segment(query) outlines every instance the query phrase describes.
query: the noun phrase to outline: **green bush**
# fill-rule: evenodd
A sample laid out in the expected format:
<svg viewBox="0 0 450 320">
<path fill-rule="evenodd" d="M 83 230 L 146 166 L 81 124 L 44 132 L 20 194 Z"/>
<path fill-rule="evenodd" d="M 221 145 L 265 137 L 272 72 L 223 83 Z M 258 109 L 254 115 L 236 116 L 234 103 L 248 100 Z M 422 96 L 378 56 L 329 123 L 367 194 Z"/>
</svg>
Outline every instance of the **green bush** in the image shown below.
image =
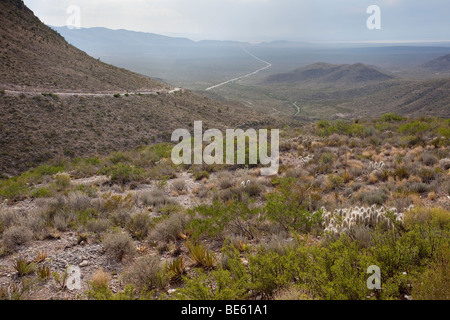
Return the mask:
<svg viewBox="0 0 450 320">
<path fill-rule="evenodd" d="M 187 212 L 193 217 L 187 228 L 193 233 L 193 238 L 199 238 L 207 235 L 210 237 L 216 237 L 221 236 L 224 231 L 232 229 L 236 232 L 250 239 L 254 239 L 254 230 L 252 222 L 261 210 L 257 208 L 251 209 L 245 202 L 234 201 L 228 204 L 224 204 L 220 202 L 216 201 L 211 205 L 202 205 Z"/>
<path fill-rule="evenodd" d="M 227 270 L 215 270 L 209 273 L 206 273 L 199 269 L 195 269 L 195 277 L 191 279 L 185 277 L 185 283 L 184 287 L 178 290 L 175 296 L 176 300 L 245 300 L 248 296 L 248 291 L 246 288 L 247 284 L 244 279 L 237 279 Z"/>
<path fill-rule="evenodd" d="M 294 179 L 284 179 L 277 187 L 276 191 L 267 195 L 266 194 L 267 201 L 264 209 L 269 219 L 278 224 L 286 231 L 292 229 L 302 232 L 310 232 L 312 229 L 320 224 L 322 217 L 322 212 L 320 211 L 311 213 L 308 209 L 311 205 L 309 196 L 310 194 L 307 187 L 296 184 Z"/>
</svg>

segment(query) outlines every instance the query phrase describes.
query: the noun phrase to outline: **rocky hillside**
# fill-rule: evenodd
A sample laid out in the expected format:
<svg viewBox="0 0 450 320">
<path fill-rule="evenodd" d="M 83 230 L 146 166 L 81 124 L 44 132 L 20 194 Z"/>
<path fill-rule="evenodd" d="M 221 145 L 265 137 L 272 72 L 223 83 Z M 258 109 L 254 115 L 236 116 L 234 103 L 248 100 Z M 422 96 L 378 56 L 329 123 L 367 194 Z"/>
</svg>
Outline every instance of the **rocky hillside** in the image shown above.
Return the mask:
<svg viewBox="0 0 450 320">
<path fill-rule="evenodd" d="M 68 44 L 62 36 L 42 23 L 24 4 L 22 0 L 1 0 L 0 5 L 0 37 L 1 41 L 0 52 L 0 89 L 31 90 L 60 90 L 72 91 L 76 90 L 83 91 L 140 90 L 162 88 L 163 84 L 143 76 L 101 62 L 89 56 L 82 51 Z"/>
</svg>

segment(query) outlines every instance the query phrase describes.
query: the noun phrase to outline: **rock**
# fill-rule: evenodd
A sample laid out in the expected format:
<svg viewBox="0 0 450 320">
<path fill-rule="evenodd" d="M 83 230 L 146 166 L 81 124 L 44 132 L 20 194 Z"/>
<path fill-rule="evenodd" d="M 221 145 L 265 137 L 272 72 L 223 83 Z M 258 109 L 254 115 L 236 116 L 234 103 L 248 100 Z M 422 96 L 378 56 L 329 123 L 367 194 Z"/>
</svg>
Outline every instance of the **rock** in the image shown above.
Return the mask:
<svg viewBox="0 0 450 320">
<path fill-rule="evenodd" d="M 79 265 L 81 267 L 85 267 L 89 265 L 89 262 L 87 260 L 83 260 Z"/>
<path fill-rule="evenodd" d="M 172 294 L 176 292 L 178 290 L 174 289 L 169 289 L 168 292 L 168 294 Z"/>
</svg>

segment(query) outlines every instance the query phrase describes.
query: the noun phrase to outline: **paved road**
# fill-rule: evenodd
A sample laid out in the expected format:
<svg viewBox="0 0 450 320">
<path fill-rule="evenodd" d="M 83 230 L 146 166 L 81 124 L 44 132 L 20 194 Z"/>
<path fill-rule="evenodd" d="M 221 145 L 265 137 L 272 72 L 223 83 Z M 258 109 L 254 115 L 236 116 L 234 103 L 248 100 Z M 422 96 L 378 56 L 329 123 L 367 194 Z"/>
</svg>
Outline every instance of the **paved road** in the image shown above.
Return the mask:
<svg viewBox="0 0 450 320">
<path fill-rule="evenodd" d="M 255 59 L 266 64 L 266 66 L 255 71 L 239 77 L 232 79 L 216 85 L 210 87 L 205 89 L 207 91 L 220 87 L 232 82 L 238 81 L 242 79 L 253 75 L 258 73 L 259 72 L 267 69 L 272 67 L 272 64 L 259 58 L 251 53 L 247 50 L 245 48 L 241 47 L 242 50 L 249 55 Z"/>
</svg>

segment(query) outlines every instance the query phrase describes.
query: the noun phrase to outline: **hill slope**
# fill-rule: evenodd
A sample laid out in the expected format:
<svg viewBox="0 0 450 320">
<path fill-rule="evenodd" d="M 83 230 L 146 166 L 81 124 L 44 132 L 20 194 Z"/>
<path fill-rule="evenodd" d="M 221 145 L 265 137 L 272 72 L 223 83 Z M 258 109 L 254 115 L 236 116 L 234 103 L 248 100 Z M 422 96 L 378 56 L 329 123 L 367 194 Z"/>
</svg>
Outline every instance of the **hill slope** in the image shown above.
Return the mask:
<svg viewBox="0 0 450 320">
<path fill-rule="evenodd" d="M 443 56 L 442 56 L 435 59 L 424 64 L 423 67 L 429 70 L 434 71 L 450 71 L 450 54 L 447 55 Z"/>
<path fill-rule="evenodd" d="M 272 75 L 266 78 L 263 82 L 265 84 L 301 83 L 320 85 L 347 86 L 358 86 L 371 83 L 381 82 L 393 79 L 395 78 L 375 68 L 363 64 L 343 65 L 336 65 L 324 63 L 317 63 L 297 69 L 291 72 Z"/>
<path fill-rule="evenodd" d="M 43 24 L 24 4 L 22 0 L 1 0 L 0 5 L 0 37 L 2 45 L 0 47 L 0 85 L 2 89 L 11 89 L 51 91 L 55 89 L 63 89 L 72 91 L 79 90 L 95 90 L 99 91 L 124 90 L 145 90 L 164 87 L 162 83 L 153 80 L 126 70 L 111 66 L 92 58 L 82 51 L 70 45 L 56 32 Z"/>
</svg>

